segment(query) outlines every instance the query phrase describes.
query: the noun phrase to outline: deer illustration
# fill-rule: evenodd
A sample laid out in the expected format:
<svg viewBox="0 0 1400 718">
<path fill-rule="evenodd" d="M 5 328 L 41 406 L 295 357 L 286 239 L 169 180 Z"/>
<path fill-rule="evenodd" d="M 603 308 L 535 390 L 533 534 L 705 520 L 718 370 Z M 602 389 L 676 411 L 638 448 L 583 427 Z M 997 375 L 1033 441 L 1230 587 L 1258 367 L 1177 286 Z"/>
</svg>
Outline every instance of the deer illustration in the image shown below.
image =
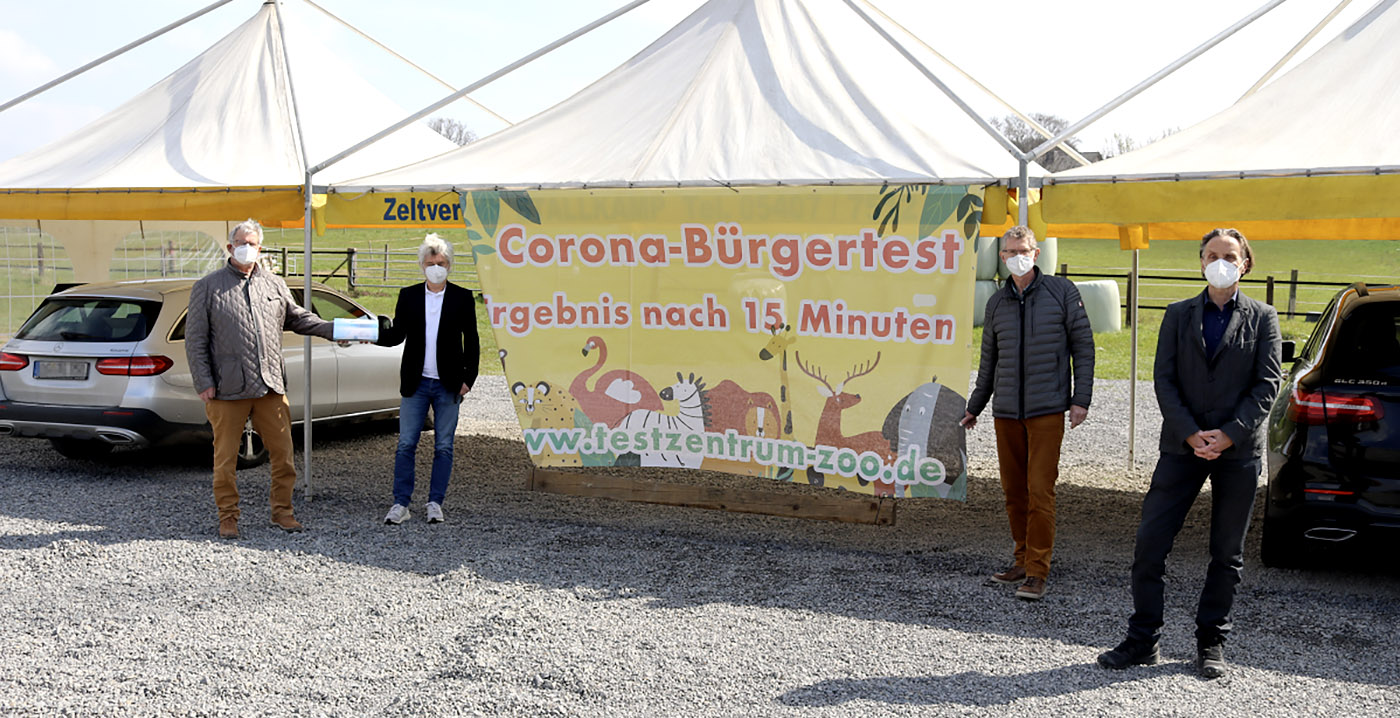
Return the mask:
<svg viewBox="0 0 1400 718">
<path fill-rule="evenodd" d="M 593 366 L 579 373 L 570 384 L 569 393 L 576 398 L 582 411 L 591 421 L 613 427 L 632 411 L 639 409 L 662 411 L 663 404 L 656 390 L 644 378 L 628 369 L 617 369 L 607 372 L 595 382 L 593 390 L 588 388 L 588 382 L 607 362 L 607 346 L 600 337 L 592 336 L 587 341 L 581 351 L 585 357 L 594 349 L 598 349 L 598 358 Z"/>
<path fill-rule="evenodd" d="M 860 403 L 862 396 L 844 391 L 847 384 L 854 379 L 872 373 L 882 357 L 879 351 L 873 361 L 854 366 L 846 374 L 845 378 L 833 387 L 819 367 L 810 367 L 802 362 L 799 351 L 796 355 L 796 362 L 802 372 L 821 383 L 817 390 L 826 400 L 819 420 L 815 440 L 816 444 L 852 450 L 858 454 L 869 451 L 879 455 L 885 464 L 893 463 L 896 459 L 890 442 L 879 429 L 848 436 L 841 431 L 841 415 L 843 411 Z M 879 481 L 876 486 L 875 496 L 894 496 L 894 482 Z M 809 475 L 815 472 L 809 469 Z"/>
</svg>

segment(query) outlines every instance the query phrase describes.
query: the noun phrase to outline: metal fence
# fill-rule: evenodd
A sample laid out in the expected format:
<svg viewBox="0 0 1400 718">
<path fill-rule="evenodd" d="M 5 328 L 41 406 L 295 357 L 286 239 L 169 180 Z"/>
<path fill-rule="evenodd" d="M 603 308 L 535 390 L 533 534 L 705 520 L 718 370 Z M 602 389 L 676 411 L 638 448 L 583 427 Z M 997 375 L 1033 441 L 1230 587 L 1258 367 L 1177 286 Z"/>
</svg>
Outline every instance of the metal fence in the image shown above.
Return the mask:
<svg viewBox="0 0 1400 718">
<path fill-rule="evenodd" d="M 1286 277 L 1267 275 L 1262 277 L 1248 276 L 1241 279 L 1241 289 L 1248 295 L 1277 308 L 1280 317 L 1315 319 L 1339 290 L 1357 281 L 1390 284 L 1396 282 L 1394 277 L 1348 275 L 1344 278 L 1337 275 L 1314 273 L 1306 274 L 1293 268 Z M 1168 304 L 1198 294 L 1202 287 L 1202 278 L 1198 270 L 1169 270 L 1151 269 L 1149 273 L 1139 272 L 1136 290 L 1139 309 L 1164 310 Z M 1134 287 L 1130 279 L 1131 271 L 1125 268 L 1081 267 L 1077 269 L 1062 263 L 1058 275 L 1072 279 L 1109 279 L 1118 281 L 1122 308 L 1130 307 L 1134 300 Z"/>
<path fill-rule="evenodd" d="M 73 268 L 64 248 L 38 229 L 24 227 L 0 226 L 0 281 L 5 286 L 0 301 L 0 336 L 10 337 L 32 313 L 42 299 L 50 294 L 57 283 L 73 282 Z"/>
<path fill-rule="evenodd" d="M 109 274 L 114 279 L 124 279 L 202 276 L 222 264 L 226 257 L 222 239 L 197 231 L 162 231 L 148 232 L 143 230 L 138 234 L 131 234 L 119 242 L 112 254 Z"/>
<path fill-rule="evenodd" d="M 312 278 L 317 281 L 343 280 L 349 290 L 364 288 L 398 288 L 422 281 L 423 277 L 416 250 L 392 250 L 386 244 L 382 250 L 358 248 L 312 250 Z M 304 250 L 283 247 L 264 251 L 265 262 L 270 269 L 284 276 L 303 276 L 306 263 Z M 468 260 L 454 258 L 451 280 L 455 283 L 479 292 L 480 284 L 475 265 Z"/>
</svg>

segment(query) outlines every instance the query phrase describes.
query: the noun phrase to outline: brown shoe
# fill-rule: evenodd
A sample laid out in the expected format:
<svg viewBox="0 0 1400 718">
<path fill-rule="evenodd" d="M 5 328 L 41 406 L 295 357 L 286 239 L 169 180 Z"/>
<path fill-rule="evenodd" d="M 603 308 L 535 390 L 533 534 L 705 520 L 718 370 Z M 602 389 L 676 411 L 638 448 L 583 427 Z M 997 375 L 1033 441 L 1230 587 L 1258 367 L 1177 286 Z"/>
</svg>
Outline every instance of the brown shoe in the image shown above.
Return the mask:
<svg viewBox="0 0 1400 718">
<path fill-rule="evenodd" d="M 218 531 L 220 539 L 238 539 L 239 535 L 237 518 L 225 518 L 220 520 Z"/>
<path fill-rule="evenodd" d="M 1025 581 L 1016 591 L 1016 597 L 1028 600 L 1038 600 L 1044 597 L 1046 589 L 1046 580 L 1039 577 L 1029 576 Z"/>
<path fill-rule="evenodd" d="M 1013 566 L 1005 571 L 991 575 L 991 581 L 998 584 L 1009 585 L 1019 584 L 1025 580 L 1026 574 L 1024 567 L 1018 566 Z"/>
<path fill-rule="evenodd" d="M 272 525 L 281 528 L 284 532 L 291 533 L 303 532 L 303 526 L 290 514 L 272 518 Z"/>
</svg>

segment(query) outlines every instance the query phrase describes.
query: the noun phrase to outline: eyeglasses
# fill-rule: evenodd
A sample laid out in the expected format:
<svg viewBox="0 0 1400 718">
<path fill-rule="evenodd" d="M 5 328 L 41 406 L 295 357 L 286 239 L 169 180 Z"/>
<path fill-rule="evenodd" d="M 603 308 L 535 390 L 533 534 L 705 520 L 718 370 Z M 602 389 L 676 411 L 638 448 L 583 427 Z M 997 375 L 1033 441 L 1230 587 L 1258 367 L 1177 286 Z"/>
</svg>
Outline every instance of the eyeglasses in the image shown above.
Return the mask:
<svg viewBox="0 0 1400 718">
<path fill-rule="evenodd" d="M 1004 249 L 1000 250 L 1000 254 L 1008 256 L 1032 256 L 1036 250 L 1031 248 L 1025 248 L 1027 249 L 1014 250 Z"/>
</svg>

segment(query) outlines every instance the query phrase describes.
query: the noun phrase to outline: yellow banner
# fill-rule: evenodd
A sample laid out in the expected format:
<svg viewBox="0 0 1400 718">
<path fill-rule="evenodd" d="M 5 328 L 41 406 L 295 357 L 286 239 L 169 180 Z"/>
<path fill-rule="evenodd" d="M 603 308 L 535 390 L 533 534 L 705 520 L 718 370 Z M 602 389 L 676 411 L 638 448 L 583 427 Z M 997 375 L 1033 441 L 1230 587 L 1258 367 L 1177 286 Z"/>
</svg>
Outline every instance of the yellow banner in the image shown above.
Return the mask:
<svg viewBox="0 0 1400 718">
<path fill-rule="evenodd" d="M 339 228 L 375 227 L 422 228 L 460 228 L 466 220 L 462 214 L 461 196 L 455 192 L 386 192 L 358 195 L 330 194 L 326 196 L 325 213 L 328 227 Z"/>
<path fill-rule="evenodd" d="M 966 496 L 965 432 L 957 425 L 965 409 L 976 253 L 966 238 L 976 235 L 982 202 L 979 188 L 917 185 L 879 188 L 813 188 L 500 192 L 465 192 L 454 205 L 466 227 L 527 447 L 537 465 L 550 466 L 654 466 L 706 469 L 806 483 L 883 496 L 935 496 L 962 499 Z"/>
</svg>

